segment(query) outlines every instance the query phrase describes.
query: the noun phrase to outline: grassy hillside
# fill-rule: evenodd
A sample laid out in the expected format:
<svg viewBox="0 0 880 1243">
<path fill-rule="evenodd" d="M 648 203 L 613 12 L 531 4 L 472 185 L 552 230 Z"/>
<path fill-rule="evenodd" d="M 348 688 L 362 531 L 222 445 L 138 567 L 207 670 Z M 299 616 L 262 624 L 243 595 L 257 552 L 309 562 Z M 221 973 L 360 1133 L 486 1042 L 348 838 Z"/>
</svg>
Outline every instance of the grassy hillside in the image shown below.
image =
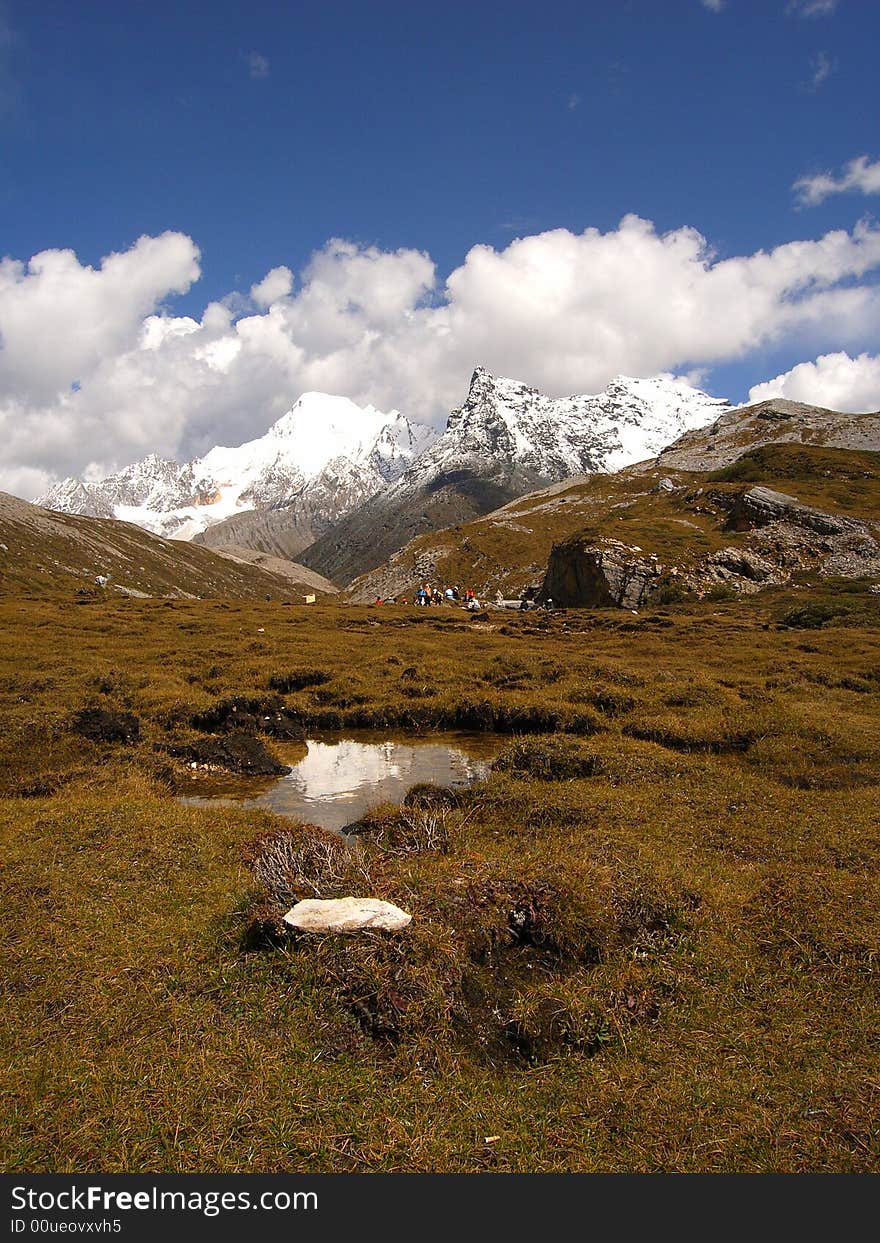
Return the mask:
<svg viewBox="0 0 880 1243">
<path fill-rule="evenodd" d="M 134 596 L 225 597 L 248 600 L 274 594 L 290 598 L 294 590 L 315 592 L 315 576 L 305 570 L 300 576 L 307 585 L 292 580 L 289 573 L 283 574 L 232 560 L 190 543 L 162 539 L 130 524 L 107 519 L 93 519 L 50 511 L 0 493 L 0 595 L 50 595 L 97 591 L 97 578 L 109 577 L 106 592 Z"/>
<path fill-rule="evenodd" d="M 525 496 L 478 520 L 415 539 L 395 556 L 386 568 L 364 576 L 350 588 L 351 598 L 362 601 L 411 592 L 421 580 L 470 586 L 489 599 L 497 593 L 513 598 L 542 581 L 551 547 L 584 530 L 592 539 L 616 539 L 687 571 L 720 548 L 744 545 L 746 535 L 725 530 L 727 507 L 734 496 L 757 482 L 774 487 L 824 511 L 880 522 L 880 453 L 782 444 L 764 446 L 745 455 L 729 468 L 710 473 L 641 469 L 571 481 Z M 669 492 L 660 486 L 663 479 L 675 485 Z"/>
<path fill-rule="evenodd" d="M 877 1068 L 880 838 L 878 834 L 880 599 L 859 585 L 825 587 L 629 614 L 601 611 L 472 619 L 457 611 L 188 601 L 0 599 L 0 748 L 6 1005 L 2 1011 L 0 1151 L 6 1170 L 272 1171 L 487 1170 L 870 1171 L 880 1158 Z M 265 813 L 183 806 L 174 799 L 177 748 L 222 729 L 232 699 L 255 712 L 252 729 L 283 719 L 304 725 L 502 728 L 510 741 L 490 778 L 461 801 L 378 808 L 353 853 Z M 277 939 L 277 918 L 288 900 L 315 887 L 326 896 L 368 890 L 413 912 L 411 927 L 399 937 Z M 101 743 L 76 732 L 84 707 L 139 718 L 138 738 Z M 266 834 L 284 867 L 267 871 Z"/>
</svg>

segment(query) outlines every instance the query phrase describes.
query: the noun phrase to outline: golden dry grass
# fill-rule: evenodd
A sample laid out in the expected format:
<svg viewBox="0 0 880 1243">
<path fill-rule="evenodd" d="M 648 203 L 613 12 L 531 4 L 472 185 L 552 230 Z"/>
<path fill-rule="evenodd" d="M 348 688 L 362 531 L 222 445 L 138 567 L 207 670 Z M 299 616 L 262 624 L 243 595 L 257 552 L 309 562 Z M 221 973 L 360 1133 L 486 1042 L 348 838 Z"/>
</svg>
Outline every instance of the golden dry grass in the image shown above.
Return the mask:
<svg viewBox="0 0 880 1243">
<path fill-rule="evenodd" d="M 75 604 L 54 599 L 0 601 L 0 728 L 4 943 L 2 1156 L 7 1170 L 496 1170 L 867 1171 L 880 1158 L 880 871 L 880 628 L 870 592 L 813 630 L 778 625 L 808 598 L 797 591 L 730 604 L 690 606 L 644 614 L 489 615 L 475 623 L 459 611 L 145 601 Z M 353 861 L 323 865 L 310 829 L 292 829 L 298 869 L 328 895 L 362 882 L 414 913 L 400 938 L 278 940 L 280 897 L 252 861 L 283 826 L 267 812 L 187 807 L 175 801 L 173 748 L 205 734 L 192 723 L 237 696 L 307 727 L 500 728 L 511 734 L 508 751 L 488 781 L 443 813 L 442 834 L 426 831 L 431 799 L 378 809 Z M 138 716 L 141 736 L 134 745 L 92 742 L 71 731 L 76 712 L 91 705 Z"/>
</svg>

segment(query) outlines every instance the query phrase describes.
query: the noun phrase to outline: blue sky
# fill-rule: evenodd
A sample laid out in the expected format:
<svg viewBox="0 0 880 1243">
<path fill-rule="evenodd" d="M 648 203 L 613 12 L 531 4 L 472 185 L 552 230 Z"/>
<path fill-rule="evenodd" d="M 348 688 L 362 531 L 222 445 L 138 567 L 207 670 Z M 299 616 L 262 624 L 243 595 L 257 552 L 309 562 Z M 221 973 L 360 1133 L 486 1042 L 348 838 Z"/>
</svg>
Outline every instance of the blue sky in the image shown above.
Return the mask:
<svg viewBox="0 0 880 1243">
<path fill-rule="evenodd" d="M 465 387 L 470 365 L 508 363 L 512 349 L 476 331 L 473 342 L 494 357 L 467 357 L 467 328 L 492 301 L 468 284 L 471 305 L 449 356 L 438 356 L 436 323 L 402 347 L 393 317 L 449 301 L 448 275 L 465 264 L 474 245 L 504 254 L 515 239 L 562 231 L 614 236 L 628 214 L 652 223 L 656 238 L 695 229 L 708 244 L 699 264 L 742 259 L 800 240 L 816 244 L 832 230 L 847 231 L 875 211 L 874 162 L 880 158 L 876 49 L 880 46 L 880 5 L 869 0 L 631 0 L 620 4 L 480 0 L 434 4 L 0 0 L 0 133 L 4 176 L 0 185 L 1 253 L 22 263 L 11 296 L 23 296 L 30 257 L 46 250 L 72 250 L 80 267 L 99 269 L 105 255 L 131 253 L 138 239 L 173 233 L 198 247 L 197 277 L 190 258 L 161 256 L 164 277 L 132 307 L 86 299 L 81 315 L 115 315 L 130 327 L 103 341 L 97 329 L 56 385 L 58 397 L 24 374 L 36 363 L 13 306 L 0 375 L 19 417 L 114 427 L 141 398 L 119 393 L 103 405 L 90 391 L 136 346 L 130 335 L 148 314 L 201 320 L 207 304 L 222 301 L 233 323 L 270 307 L 248 292 L 274 268 L 292 273 L 291 299 L 309 283 L 310 257 L 344 238 L 355 256 L 424 252 L 433 262 L 432 276 L 407 268 L 406 289 L 356 330 L 395 334 L 394 359 L 423 357 L 440 405 L 430 401 L 400 362 L 393 362 L 387 340 L 372 372 L 337 323 L 331 335 L 303 346 L 296 332 L 314 336 L 314 310 L 285 328 L 291 353 L 267 390 L 242 412 L 242 392 L 252 391 L 251 372 L 165 423 L 159 419 L 163 451 L 181 451 L 211 440 L 211 409 L 219 434 L 255 433 L 294 398 L 297 383 L 333 380 L 357 399 L 419 406 L 412 415 L 440 418 L 439 408 Z M 608 365 L 634 372 L 658 369 L 697 372 L 710 391 L 744 401 L 750 387 L 824 354 L 878 355 L 877 262 L 872 241 L 841 259 L 830 282 L 838 294 L 857 287 L 859 304 L 820 306 L 788 328 L 784 313 L 745 332 L 734 341 L 703 343 L 691 356 L 680 340 L 661 352 L 612 349 Z M 571 341 L 557 372 L 520 355 L 528 373 L 517 377 L 546 388 L 595 385 L 603 377 L 593 341 L 591 364 L 578 371 Z M 63 467 L 109 464 L 79 433 L 53 455 L 47 431 L 21 469 L 56 474 Z M 551 288 L 533 312 L 552 336 L 556 297 Z M 830 173 L 833 189 L 792 189 L 798 179 Z M 137 452 L 144 427 L 125 432 L 116 456 Z M 624 301 L 639 297 L 637 258 L 619 294 Z M 848 163 L 865 155 L 864 173 L 840 190 Z M 534 261 L 564 264 L 565 239 Z M 336 254 L 329 289 L 353 253 Z M 662 269 L 644 296 L 665 297 Z M 607 328 L 610 340 L 628 332 L 628 320 Z M 577 270 L 589 282 L 598 253 Z M 370 378 L 400 369 L 390 385 Z"/>
</svg>

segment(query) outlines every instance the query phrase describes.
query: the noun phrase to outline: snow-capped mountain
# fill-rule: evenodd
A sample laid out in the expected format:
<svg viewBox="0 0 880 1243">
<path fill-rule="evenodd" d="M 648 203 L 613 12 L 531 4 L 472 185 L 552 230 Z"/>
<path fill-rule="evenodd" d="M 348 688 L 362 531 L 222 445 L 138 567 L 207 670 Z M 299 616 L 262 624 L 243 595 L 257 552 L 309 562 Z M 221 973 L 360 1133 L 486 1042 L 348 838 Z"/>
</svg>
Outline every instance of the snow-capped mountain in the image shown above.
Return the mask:
<svg viewBox="0 0 880 1243">
<path fill-rule="evenodd" d="M 437 435 L 433 428 L 411 423 L 396 410 L 387 415 L 371 406 L 360 407 L 346 398 L 308 392 L 261 437 L 234 448 L 216 446 L 202 458 L 183 464 L 152 455 L 96 483 L 65 478 L 38 502 L 48 508 L 95 517 L 115 517 L 164 535 L 187 539 L 223 521 L 253 510 L 289 508 L 292 518 L 305 505 L 310 521 L 302 528 L 313 535 L 398 477 Z"/>
<path fill-rule="evenodd" d="M 617 376 L 600 394 L 551 398 L 518 381 L 494 377 L 480 366 L 474 371 L 466 401 L 450 414 L 445 432 L 400 481 L 401 490 L 418 478 L 432 476 L 454 466 L 479 464 L 483 469 L 501 464 L 552 482 L 576 474 L 613 471 L 656 454 L 685 431 L 705 425 L 730 408 L 727 402 L 713 397 L 670 375 L 639 379 Z"/>
<path fill-rule="evenodd" d="M 261 437 L 235 448 L 215 447 L 202 458 L 182 464 L 152 455 L 96 483 L 66 479 L 39 502 L 66 512 L 123 519 L 158 533 L 218 546 L 232 544 L 299 559 L 325 575 L 346 581 L 384 561 L 414 535 L 479 516 L 526 492 L 574 475 L 612 471 L 652 456 L 686 432 L 713 422 L 730 406 L 669 375 L 640 380 L 617 376 L 600 394 L 552 398 L 518 381 L 495 377 L 479 366 L 473 373 L 466 401 L 451 413 L 442 436 L 394 411 L 389 414 L 338 397 L 308 392 Z"/>
<path fill-rule="evenodd" d="M 504 504 L 527 491 L 579 474 L 614 471 L 654 455 L 689 429 L 706 426 L 731 406 L 669 375 L 643 379 L 616 377 L 601 393 L 553 399 L 518 381 L 494 377 L 480 366 L 474 371 L 466 401 L 450 414 L 445 431 L 400 477 L 321 536 L 300 559 L 330 577 L 344 583 L 381 563 L 416 534 L 468 520 Z"/>
</svg>

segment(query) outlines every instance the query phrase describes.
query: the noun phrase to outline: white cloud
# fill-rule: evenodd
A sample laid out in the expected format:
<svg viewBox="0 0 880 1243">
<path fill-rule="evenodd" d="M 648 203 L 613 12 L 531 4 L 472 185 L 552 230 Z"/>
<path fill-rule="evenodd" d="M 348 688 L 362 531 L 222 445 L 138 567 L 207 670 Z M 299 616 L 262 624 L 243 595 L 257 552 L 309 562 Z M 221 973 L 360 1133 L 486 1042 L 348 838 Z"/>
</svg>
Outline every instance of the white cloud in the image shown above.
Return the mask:
<svg viewBox="0 0 880 1243">
<path fill-rule="evenodd" d="M 814 92 L 835 72 L 838 66 L 837 61 L 833 59 L 824 51 L 819 51 L 811 62 L 812 72 L 807 88 Z"/>
<path fill-rule="evenodd" d="M 269 271 L 262 281 L 252 286 L 250 292 L 251 299 L 260 307 L 267 308 L 277 301 L 289 295 L 293 286 L 293 274 L 287 266 L 279 266 Z"/>
<path fill-rule="evenodd" d="M 106 357 L 119 354 L 135 344 L 142 330 L 144 318 L 169 294 L 186 292 L 200 274 L 198 249 L 189 237 L 178 233 L 166 233 L 157 238 L 141 237 L 128 251 L 105 256 L 99 269 L 81 265 L 71 250 L 48 250 L 35 255 L 27 265 L 8 258 L 0 260 L 0 391 L 13 391 L 22 399 L 34 402 L 49 400 L 95 368 Z"/>
<path fill-rule="evenodd" d="M 246 58 L 251 78 L 256 80 L 263 79 L 269 76 L 270 68 L 270 63 L 267 57 L 256 51 L 252 51 L 247 54 Z"/>
<path fill-rule="evenodd" d="M 835 12 L 838 6 L 838 0 L 789 0 L 786 9 L 786 14 L 803 18 L 816 18 L 830 16 Z"/>
<path fill-rule="evenodd" d="M 880 356 L 872 356 L 864 353 L 852 358 L 845 351 L 820 356 L 813 362 L 804 362 L 771 380 L 753 387 L 748 395 L 751 403 L 775 397 L 783 397 L 846 412 L 865 413 L 880 410 Z"/>
<path fill-rule="evenodd" d="M 702 6 L 714 13 L 719 13 L 725 6 L 725 0 L 701 0 Z"/>
<path fill-rule="evenodd" d="M 577 109 L 582 102 L 582 98 L 579 94 L 572 92 L 567 99 L 567 108 L 572 111 Z"/>
<path fill-rule="evenodd" d="M 829 172 L 824 172 L 799 178 L 792 187 L 797 192 L 799 204 L 809 206 L 819 204 L 831 195 L 855 191 L 865 194 L 880 193 L 880 160 L 871 163 L 868 156 L 863 155 L 849 161 L 842 175 L 837 178 Z"/>
<path fill-rule="evenodd" d="M 553 395 L 600 390 L 614 375 L 709 369 L 718 362 L 743 358 L 760 345 L 810 341 L 809 350 L 863 348 L 880 330 L 880 291 L 870 279 L 880 268 L 880 228 L 867 223 L 748 255 L 717 259 L 700 233 L 687 226 L 659 235 L 651 222 L 628 215 L 610 232 L 554 230 L 517 239 L 501 250 L 476 245 L 443 284 L 429 255 L 413 250 L 384 251 L 340 240 L 329 241 L 296 277 L 286 267 L 275 268 L 253 288 L 250 313 L 230 298 L 208 304 L 200 319 L 162 310 L 165 299 L 188 288 L 198 274 L 198 249 L 179 233 L 141 239 L 126 253 L 108 257 L 97 271 L 79 264 L 72 251 L 46 251 L 26 265 L 7 259 L 0 267 L 0 430 L 5 453 L 0 487 L 41 490 L 43 476 L 112 470 L 152 451 L 180 457 L 258 436 L 305 391 L 320 389 L 438 423 L 463 399 L 474 364 L 529 382 Z"/>
</svg>

